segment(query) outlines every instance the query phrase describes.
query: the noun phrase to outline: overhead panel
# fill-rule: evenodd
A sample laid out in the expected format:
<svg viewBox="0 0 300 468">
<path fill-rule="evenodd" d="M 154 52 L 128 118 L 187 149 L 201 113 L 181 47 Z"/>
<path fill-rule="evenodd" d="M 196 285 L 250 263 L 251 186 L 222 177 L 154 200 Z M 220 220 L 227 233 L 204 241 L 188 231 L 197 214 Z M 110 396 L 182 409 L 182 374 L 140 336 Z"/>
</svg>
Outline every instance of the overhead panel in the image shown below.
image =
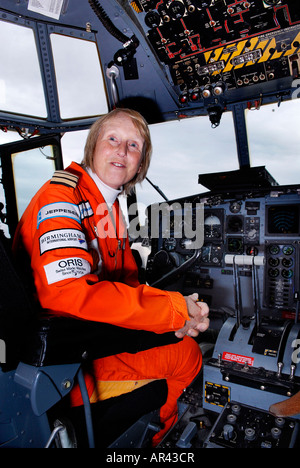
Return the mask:
<svg viewBox="0 0 300 468">
<path fill-rule="evenodd" d="M 229 102 L 235 100 L 240 96 L 250 96 L 256 91 L 247 89 L 254 86 L 262 92 L 273 92 L 285 88 L 288 79 L 289 83 L 299 77 L 300 39 L 300 11 L 299 2 L 292 0 L 254 0 L 250 1 L 240 0 L 136 0 L 131 3 L 160 61 L 169 68 L 174 86 L 178 88 L 180 104 L 191 104 L 201 100 L 216 98 L 225 93 Z"/>
</svg>

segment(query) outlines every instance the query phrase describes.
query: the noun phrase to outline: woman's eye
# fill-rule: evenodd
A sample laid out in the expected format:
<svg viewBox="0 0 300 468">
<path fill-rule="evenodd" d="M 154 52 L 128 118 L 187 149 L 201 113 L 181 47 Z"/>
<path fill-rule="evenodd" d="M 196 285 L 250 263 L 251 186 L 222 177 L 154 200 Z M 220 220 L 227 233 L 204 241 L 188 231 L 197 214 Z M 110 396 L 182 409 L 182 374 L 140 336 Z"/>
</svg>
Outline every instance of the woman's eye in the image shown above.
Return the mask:
<svg viewBox="0 0 300 468">
<path fill-rule="evenodd" d="M 130 147 L 134 149 L 139 149 L 138 144 L 134 142 L 133 142 L 129 144 Z"/>
</svg>

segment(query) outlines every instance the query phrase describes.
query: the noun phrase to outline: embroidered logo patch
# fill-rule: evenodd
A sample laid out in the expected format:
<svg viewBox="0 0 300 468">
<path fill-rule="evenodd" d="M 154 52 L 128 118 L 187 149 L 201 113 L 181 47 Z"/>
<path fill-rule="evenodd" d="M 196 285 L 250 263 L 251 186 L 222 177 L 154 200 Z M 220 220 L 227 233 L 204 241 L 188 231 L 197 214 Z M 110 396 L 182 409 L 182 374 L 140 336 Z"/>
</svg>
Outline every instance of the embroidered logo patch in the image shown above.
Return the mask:
<svg viewBox="0 0 300 468">
<path fill-rule="evenodd" d="M 58 202 L 47 205 L 40 209 L 37 219 L 37 227 L 38 229 L 41 223 L 52 218 L 62 217 L 69 218 L 73 219 L 79 223 L 81 223 L 81 219 L 79 207 L 74 204 L 63 202 Z"/>
<path fill-rule="evenodd" d="M 49 285 L 68 279 L 79 278 L 88 274 L 91 272 L 91 267 L 88 261 L 84 259 L 75 257 L 73 258 L 69 258 L 63 259 L 56 261 L 44 266 L 45 274 L 46 272 L 47 281 Z"/>
<path fill-rule="evenodd" d="M 57 249 L 72 248 L 77 248 L 87 250 L 87 243 L 84 234 L 80 230 L 70 229 L 62 229 L 50 231 L 41 236 L 39 240 L 40 248 L 40 253 L 42 256 L 45 252 Z"/>
</svg>

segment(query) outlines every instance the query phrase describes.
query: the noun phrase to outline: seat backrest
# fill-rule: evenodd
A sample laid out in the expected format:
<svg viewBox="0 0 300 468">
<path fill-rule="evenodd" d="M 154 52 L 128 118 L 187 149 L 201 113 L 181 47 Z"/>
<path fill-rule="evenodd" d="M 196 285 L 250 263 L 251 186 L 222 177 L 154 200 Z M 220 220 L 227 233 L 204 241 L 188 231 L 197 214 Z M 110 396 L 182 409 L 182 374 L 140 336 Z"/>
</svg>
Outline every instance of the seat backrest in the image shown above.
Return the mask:
<svg viewBox="0 0 300 468">
<path fill-rule="evenodd" d="M 0 233 L 0 339 L 5 343 L 6 349 L 6 363 L 2 366 L 4 369 L 12 369 L 18 364 L 23 346 L 33 322 L 36 318 L 37 311 L 34 303 L 31 299 L 18 271 L 13 259 L 8 240 L 4 237 L 3 233 Z"/>
</svg>

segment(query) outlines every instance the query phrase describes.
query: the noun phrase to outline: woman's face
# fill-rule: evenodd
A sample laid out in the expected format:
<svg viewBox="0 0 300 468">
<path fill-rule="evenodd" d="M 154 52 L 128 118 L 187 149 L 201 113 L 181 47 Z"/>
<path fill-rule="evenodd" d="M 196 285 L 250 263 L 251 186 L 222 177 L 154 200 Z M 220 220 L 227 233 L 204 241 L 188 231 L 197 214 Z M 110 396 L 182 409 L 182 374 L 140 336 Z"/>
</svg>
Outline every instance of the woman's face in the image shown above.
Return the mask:
<svg viewBox="0 0 300 468">
<path fill-rule="evenodd" d="M 105 184 L 115 189 L 120 188 L 134 178 L 134 177 L 140 170 L 144 140 L 136 126 L 133 123 L 130 117 L 125 114 L 120 114 L 113 117 L 105 123 L 101 130 L 96 144 L 93 161 L 94 171 Z"/>
</svg>

